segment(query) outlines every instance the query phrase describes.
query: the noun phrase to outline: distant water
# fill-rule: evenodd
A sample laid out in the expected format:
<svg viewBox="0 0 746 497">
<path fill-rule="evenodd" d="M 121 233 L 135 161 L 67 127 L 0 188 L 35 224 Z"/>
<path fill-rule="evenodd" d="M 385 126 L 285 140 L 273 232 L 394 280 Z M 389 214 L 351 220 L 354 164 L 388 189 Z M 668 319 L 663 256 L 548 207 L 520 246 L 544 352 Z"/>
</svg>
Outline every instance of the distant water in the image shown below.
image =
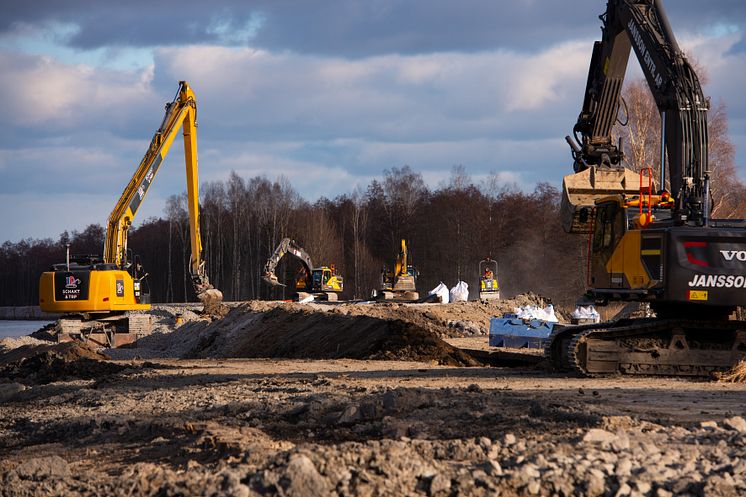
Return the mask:
<svg viewBox="0 0 746 497">
<path fill-rule="evenodd" d="M 52 321 L 39 321 L 17 320 L 0 320 L 0 338 L 26 336 L 42 328 Z"/>
</svg>

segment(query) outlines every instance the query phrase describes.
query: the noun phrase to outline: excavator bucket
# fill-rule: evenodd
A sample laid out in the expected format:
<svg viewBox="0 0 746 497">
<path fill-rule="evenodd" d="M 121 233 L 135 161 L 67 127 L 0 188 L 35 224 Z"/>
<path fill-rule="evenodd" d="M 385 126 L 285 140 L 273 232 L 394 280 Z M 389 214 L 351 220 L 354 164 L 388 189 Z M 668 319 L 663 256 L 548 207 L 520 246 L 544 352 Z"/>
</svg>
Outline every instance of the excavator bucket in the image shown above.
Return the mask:
<svg viewBox="0 0 746 497">
<path fill-rule="evenodd" d="M 596 200 L 607 196 L 624 194 L 631 195 L 637 195 L 640 191 L 639 173 L 627 168 L 620 168 L 619 169 L 592 167 L 578 173 L 568 175 L 563 178 L 563 188 L 561 204 L 561 215 L 564 230 L 568 233 L 586 234 L 592 232 L 592 223 Z"/>
<path fill-rule="evenodd" d="M 221 291 L 214 288 L 212 288 L 198 294 L 197 295 L 198 299 L 205 305 L 211 305 L 220 303 L 223 299 L 223 295 Z"/>
<path fill-rule="evenodd" d="M 273 273 L 267 273 L 261 278 L 268 284 L 274 286 L 287 286 L 279 282 L 278 277 Z"/>
</svg>

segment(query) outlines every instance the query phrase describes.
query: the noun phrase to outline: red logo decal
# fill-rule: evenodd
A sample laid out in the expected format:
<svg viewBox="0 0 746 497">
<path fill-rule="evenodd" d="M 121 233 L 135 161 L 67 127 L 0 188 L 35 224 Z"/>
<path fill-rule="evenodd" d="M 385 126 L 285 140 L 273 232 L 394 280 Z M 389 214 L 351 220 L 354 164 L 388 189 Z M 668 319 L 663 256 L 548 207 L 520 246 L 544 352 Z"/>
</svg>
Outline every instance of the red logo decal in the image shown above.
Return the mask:
<svg viewBox="0 0 746 497">
<path fill-rule="evenodd" d="M 707 246 L 707 242 L 684 242 L 683 245 L 685 249 L 688 261 L 693 264 L 704 267 L 709 267 L 709 263 L 707 261 L 700 259 L 695 256 L 699 255 L 704 254 L 703 250 L 698 251 L 693 249 L 701 248 L 699 249 L 705 249 Z M 699 251 L 699 254 L 695 253 Z"/>
</svg>

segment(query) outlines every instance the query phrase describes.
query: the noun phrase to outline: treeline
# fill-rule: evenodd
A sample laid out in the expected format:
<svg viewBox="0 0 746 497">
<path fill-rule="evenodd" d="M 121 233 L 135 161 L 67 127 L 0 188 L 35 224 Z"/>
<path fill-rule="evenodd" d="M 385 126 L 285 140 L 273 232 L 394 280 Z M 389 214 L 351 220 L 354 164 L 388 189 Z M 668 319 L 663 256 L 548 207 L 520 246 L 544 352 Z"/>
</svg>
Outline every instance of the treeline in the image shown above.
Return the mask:
<svg viewBox="0 0 746 497">
<path fill-rule="evenodd" d="M 501 286 L 505 296 L 531 290 L 570 304 L 583 290 L 586 238 L 567 235 L 562 231 L 558 213 L 559 190 L 542 182 L 530 194 L 510 186 L 500 186 L 493 178 L 476 186 L 461 167 L 455 167 L 448 183 L 432 191 L 425 184 L 421 175 L 406 166 L 385 171 L 382 180 L 374 180 L 367 188 L 332 199 L 323 198 L 312 204 L 305 201 L 284 178 L 274 182 L 262 177 L 242 178 L 235 173 L 225 182 L 205 183 L 201 192 L 201 222 L 204 253 L 211 282 L 224 293 L 226 300 L 290 297 L 290 289 L 269 287 L 261 281 L 263 264 L 283 237 L 295 238 L 311 255 L 316 265 L 334 265 L 345 278 L 344 298 L 365 298 L 379 285 L 381 268 L 392 265 L 402 238 L 407 240 L 411 260 L 421 274 L 417 289 L 426 293 L 441 281 L 450 286 L 464 279 L 476 293 L 479 261 L 490 256 L 498 261 Z M 133 253 L 141 256 L 154 302 L 175 302 L 195 299 L 189 278 L 189 227 L 184 194 L 170 198 L 162 218 L 148 219 L 130 233 L 129 243 Z M 81 232 L 63 233 L 57 241 L 49 239 L 7 242 L 0 247 L 0 305 L 36 305 L 38 298 L 38 278 L 51 264 L 65 260 L 65 245 L 69 243 L 73 254 L 101 254 L 105 230 L 93 224 Z M 276 272 L 290 287 L 300 265 L 286 256 Z"/>
</svg>

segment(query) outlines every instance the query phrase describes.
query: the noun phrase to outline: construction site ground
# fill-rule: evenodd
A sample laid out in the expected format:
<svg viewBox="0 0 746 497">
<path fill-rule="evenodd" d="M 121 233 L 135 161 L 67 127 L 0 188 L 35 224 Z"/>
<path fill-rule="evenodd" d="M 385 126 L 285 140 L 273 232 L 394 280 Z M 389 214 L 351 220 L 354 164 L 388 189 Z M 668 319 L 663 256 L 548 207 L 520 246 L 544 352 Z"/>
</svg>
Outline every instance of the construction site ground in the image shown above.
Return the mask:
<svg viewBox="0 0 746 497">
<path fill-rule="evenodd" d="M 487 320 L 518 305 L 543 304 L 536 296 L 523 296 L 498 303 L 417 304 L 299 304 L 267 302 L 234 303 L 219 316 L 205 317 L 184 306 L 160 306 L 152 311 L 156 331 L 132 348 L 98 351 L 80 344 L 53 344 L 29 337 L 0 340 L 0 496 L 55 495 L 169 496 L 188 495 L 378 496 L 382 495 L 473 496 L 491 495 L 728 496 L 746 495 L 746 384 L 687 379 L 623 378 L 587 379 L 547 372 L 538 355 L 524 350 L 504 352 L 486 366 L 495 349 L 487 347 Z"/>
</svg>

